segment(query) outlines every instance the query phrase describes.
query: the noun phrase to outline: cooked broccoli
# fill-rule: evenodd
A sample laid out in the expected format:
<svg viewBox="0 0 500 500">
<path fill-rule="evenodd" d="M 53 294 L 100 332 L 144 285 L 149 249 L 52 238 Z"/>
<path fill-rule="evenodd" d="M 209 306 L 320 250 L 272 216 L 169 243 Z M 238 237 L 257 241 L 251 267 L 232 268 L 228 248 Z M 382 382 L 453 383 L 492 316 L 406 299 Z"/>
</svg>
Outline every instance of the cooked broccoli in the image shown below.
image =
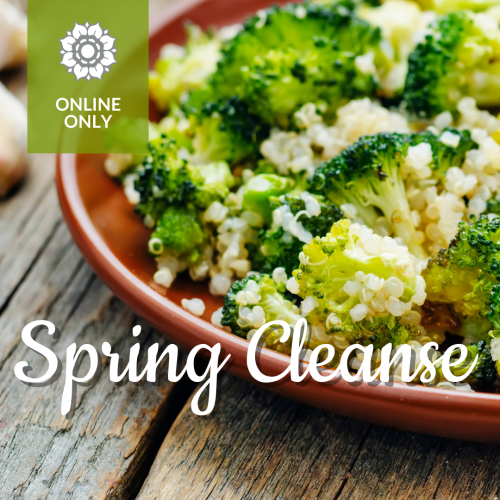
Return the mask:
<svg viewBox="0 0 500 500">
<path fill-rule="evenodd" d="M 234 334 L 246 338 L 250 331 L 256 329 L 270 321 L 277 320 L 282 320 L 293 326 L 301 317 L 297 306 L 285 298 L 286 287 L 284 282 L 277 283 L 268 275 L 262 274 L 248 277 L 240 281 L 236 281 L 224 299 L 221 324 L 230 327 Z"/>
<path fill-rule="evenodd" d="M 329 7 L 335 7 L 342 6 L 350 10 L 356 10 L 360 5 L 379 6 L 381 5 L 381 0 L 313 0 L 313 3 L 324 6 Z"/>
<path fill-rule="evenodd" d="M 456 148 L 446 145 L 436 136 L 430 132 L 423 132 L 414 134 L 382 133 L 372 136 L 366 136 L 347 148 L 338 156 L 324 163 L 317 168 L 311 182 L 311 190 L 326 196 L 339 206 L 350 203 L 356 208 L 357 214 L 367 226 L 374 227 L 377 219 L 382 215 L 386 218 L 395 236 L 401 238 L 415 256 L 422 258 L 427 256 L 415 235 L 417 230 L 412 220 L 410 207 L 406 195 L 406 188 L 401 168 L 405 163 L 410 148 L 425 142 L 429 144 L 432 152 L 432 160 L 429 166 L 432 171 L 432 177 L 438 180 L 443 178 L 450 167 L 462 165 L 466 154 L 470 149 L 477 149 L 477 144 L 471 140 L 470 132 L 449 128 L 445 130 L 459 136 L 459 142 Z"/>
<path fill-rule="evenodd" d="M 216 70 L 217 63 L 220 58 L 221 41 L 211 33 L 203 33 L 197 26 L 189 25 L 187 29 L 188 41 L 184 47 L 173 44 L 168 44 L 162 48 L 160 56 L 155 65 L 154 71 L 149 76 L 149 87 L 152 98 L 160 110 L 166 110 L 180 103 L 183 95 L 190 91 L 201 87 L 209 76 Z"/>
<path fill-rule="evenodd" d="M 461 130 L 451 127 L 447 127 L 442 132 L 449 132 L 459 137 L 458 143 L 456 147 L 445 144 L 441 139 L 442 135 L 436 135 L 429 131 L 425 131 L 417 133 L 411 135 L 410 144 L 414 146 L 424 142 L 430 144 L 432 149 L 433 160 L 430 166 L 432 173 L 432 177 L 440 181 L 446 176 L 446 172 L 452 167 L 457 167 L 461 168 L 465 160 L 467 152 L 471 150 L 478 149 L 478 144 L 472 140 L 470 131 L 466 129 Z"/>
<path fill-rule="evenodd" d="M 499 215 L 500 217 L 500 200 L 498 200 L 494 198 L 493 198 L 487 201 L 487 208 L 485 214 L 492 214 Z"/>
<path fill-rule="evenodd" d="M 152 227 L 169 206 L 184 207 L 191 203 L 199 209 L 205 209 L 214 201 L 223 201 L 235 181 L 226 162 L 220 162 L 208 165 L 198 166 L 191 165 L 185 160 L 179 158 L 175 141 L 168 139 L 163 135 L 149 143 L 150 154 L 138 169 L 137 173 L 138 177 L 134 185 L 135 189 L 140 195 L 140 200 L 136 207 L 136 211 L 148 220 L 148 226 Z"/>
<path fill-rule="evenodd" d="M 451 304 L 458 315 L 462 325 L 459 333 L 469 341 L 485 340 L 489 341 L 488 332 L 493 329 L 500 329 L 500 218 L 496 217 L 481 216 L 479 219 L 460 223 L 458 233 L 447 249 L 442 249 L 438 255 L 430 260 L 423 275 L 427 285 L 428 300 L 432 302 Z"/>
<path fill-rule="evenodd" d="M 158 220 L 169 205 L 183 205 L 191 201 L 196 188 L 187 161 L 179 158 L 175 142 L 163 136 L 149 143 L 150 155 L 144 159 L 143 165 L 138 168 L 138 176 L 134 184 L 134 188 L 140 195 L 140 200 L 136 207 L 136 212 L 145 217 L 149 217 L 154 221 Z"/>
<path fill-rule="evenodd" d="M 264 273 L 271 273 L 275 269 L 282 266 L 289 275 L 299 266 L 299 255 L 305 242 L 308 242 L 315 236 L 325 236 L 331 229 L 332 225 L 343 217 L 343 212 L 335 205 L 327 201 L 321 196 L 314 196 L 306 192 L 300 195 L 291 193 L 280 197 L 269 197 L 270 210 L 277 211 L 276 216 L 279 220 L 274 223 L 271 228 L 261 230 L 258 243 L 251 253 L 252 269 Z M 307 241 L 303 241 L 297 237 L 302 231 L 289 225 L 300 223 L 304 231 L 309 233 L 306 237 Z M 288 212 L 288 224 L 285 219 Z"/>
<path fill-rule="evenodd" d="M 339 206 L 350 204 L 355 206 L 359 216 L 367 226 L 374 227 L 376 219 L 383 215 L 392 227 L 394 234 L 402 239 L 416 257 L 425 257 L 425 251 L 415 240 L 416 229 L 412 221 L 410 207 L 406 197 L 406 189 L 400 170 L 408 150 L 409 140 L 408 135 L 383 133 L 377 135 L 364 137 L 346 149 L 338 156 L 320 165 L 313 176 L 311 183 L 311 191 L 323 194 Z"/>
<path fill-rule="evenodd" d="M 485 11 L 500 4 L 498 0 L 416 0 L 426 10 L 433 10 L 440 14 L 445 14 L 462 10 L 468 10 L 478 12 Z"/>
<path fill-rule="evenodd" d="M 372 6 L 366 3 L 359 5 L 356 10 L 357 15 L 372 25 L 380 28 L 388 50 L 392 50 L 394 54 L 390 71 L 381 80 L 381 85 L 384 96 L 396 106 L 400 104 L 408 67 L 408 57 L 415 48 L 419 34 L 430 21 L 428 14 L 424 14 L 417 3 L 404 0 L 388 0 L 379 5 Z"/>
<path fill-rule="evenodd" d="M 167 137 L 175 140 L 179 148 L 185 148 L 189 154 L 190 163 L 198 164 L 208 163 L 216 161 L 225 161 L 234 164 L 244 160 L 259 157 L 259 145 L 269 134 L 269 127 L 261 122 L 259 118 L 249 113 L 247 106 L 237 96 L 215 102 L 204 101 L 186 103 L 181 107 L 175 107 L 170 110 L 168 115 L 160 122 L 159 128 Z M 200 99 L 203 94 L 197 94 Z"/>
<path fill-rule="evenodd" d="M 258 213 L 269 226 L 272 221 L 272 210 L 269 203 L 269 198 L 279 196 L 291 190 L 292 186 L 290 179 L 272 174 L 260 174 L 250 179 L 243 189 L 243 195 L 242 208 L 246 210 Z"/>
<path fill-rule="evenodd" d="M 170 108 L 168 115 L 161 120 L 157 126 L 158 130 L 168 138 L 174 140 L 179 149 L 184 148 L 191 156 L 194 152 L 193 142 L 194 132 L 194 125 L 193 121 L 188 119 L 182 110 L 178 107 Z"/>
<path fill-rule="evenodd" d="M 213 161 L 227 161 L 231 163 L 236 163 L 246 158 L 258 155 L 258 149 L 261 143 L 269 134 L 269 127 L 261 122 L 259 118 L 249 112 L 248 107 L 238 97 L 232 97 L 227 100 L 209 103 L 205 102 L 201 108 L 200 112 L 188 105 L 184 107 L 188 115 L 193 122 L 193 143 L 194 153 L 191 160 L 197 163 L 205 163 Z"/>
<path fill-rule="evenodd" d="M 279 267 L 283 267 L 289 275 L 298 266 L 299 262 L 298 256 L 302 250 L 304 243 L 290 233 L 280 227 L 276 229 L 264 229 L 260 231 L 257 244 L 249 246 L 250 254 L 250 259 L 252 263 L 252 270 L 264 273 L 272 273 L 273 270 Z"/>
<path fill-rule="evenodd" d="M 458 365 L 449 367 L 454 376 L 460 376 L 465 374 L 471 367 L 472 363 L 475 363 L 472 373 L 461 383 L 468 383 L 473 386 L 478 387 L 483 387 L 492 385 L 497 380 L 497 374 L 494 361 L 492 359 L 490 348 L 483 340 L 478 342 L 467 345 L 467 356 L 465 360 Z M 440 380 L 446 380 L 442 373 L 441 364 L 439 361 L 435 364 Z M 456 352 L 451 358 L 452 362 L 458 359 L 460 353 Z"/>
<path fill-rule="evenodd" d="M 416 332 L 415 327 L 402 324 L 399 319 L 415 305 L 422 305 L 425 299 L 425 282 L 417 273 L 416 266 L 406 247 L 399 245 L 392 238 L 375 235 L 369 228 L 341 220 L 333 225 L 331 232 L 322 238 L 316 237 L 311 244 L 305 246 L 300 257 L 300 268 L 293 273 L 295 279 L 287 283 L 288 289 L 303 298 L 302 309 L 311 324 L 324 324 L 328 332 L 341 332 L 350 342 L 366 344 L 371 343 L 381 347 L 391 341 L 395 344 L 404 343 Z"/>
<path fill-rule="evenodd" d="M 409 56 L 409 67 L 405 85 L 404 98 L 410 111 L 423 118 L 430 118 L 444 111 L 456 111 L 457 104 L 462 97 L 468 96 L 473 97 L 480 106 L 495 106 L 500 104 L 500 28 L 497 22 L 482 14 L 475 14 L 469 11 L 463 11 L 446 15 L 430 25 L 430 32 Z"/>
<path fill-rule="evenodd" d="M 164 248 L 168 248 L 191 264 L 197 263 L 200 259 L 202 255 L 203 245 L 206 241 L 208 237 L 202 226 L 194 206 L 180 207 L 169 206 L 158 221 L 155 229 L 151 237 L 149 245 L 155 255 L 160 255 Z"/>
<path fill-rule="evenodd" d="M 380 48 L 381 40 L 380 29 L 372 27 L 343 6 L 327 8 L 308 3 L 304 4 L 294 4 L 262 10 L 245 22 L 243 30 L 233 39 L 224 45 L 217 70 L 211 77 L 203 99 L 192 93 L 190 99 L 196 102 L 203 100 L 215 101 L 237 95 L 249 105 L 250 110 L 268 123 L 287 126 L 293 113 L 306 103 L 312 102 L 325 105 L 327 115 L 351 99 L 366 96 L 375 96 L 378 88 L 377 68 L 383 70 L 388 63 L 386 55 Z"/>
</svg>

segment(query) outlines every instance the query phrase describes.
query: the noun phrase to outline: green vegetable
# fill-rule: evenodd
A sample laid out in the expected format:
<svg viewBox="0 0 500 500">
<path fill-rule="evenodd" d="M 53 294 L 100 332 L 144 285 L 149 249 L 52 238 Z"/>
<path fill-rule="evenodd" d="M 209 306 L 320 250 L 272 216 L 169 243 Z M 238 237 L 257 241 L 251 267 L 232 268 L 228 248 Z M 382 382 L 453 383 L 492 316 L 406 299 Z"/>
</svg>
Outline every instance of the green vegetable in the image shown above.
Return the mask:
<svg viewBox="0 0 500 500">
<path fill-rule="evenodd" d="M 411 218 L 411 210 L 407 199 L 405 183 L 400 170 L 404 163 L 410 146 L 415 146 L 424 142 L 430 145 L 434 157 L 430 165 L 434 179 L 442 180 L 450 166 L 461 166 L 468 151 L 479 146 L 471 140 L 469 131 L 460 131 L 450 128 L 445 130 L 458 134 L 460 138 L 459 145 L 455 148 L 443 144 L 438 137 L 430 132 L 424 132 L 410 135 L 393 133 L 382 133 L 372 136 L 366 136 L 347 148 L 338 156 L 324 163 L 318 167 L 311 181 L 311 192 L 321 193 L 339 206 L 350 204 L 355 206 L 359 216 L 367 226 L 374 227 L 377 219 L 383 214 L 392 229 L 394 235 L 402 239 L 414 255 L 420 258 L 426 257 L 426 253 L 415 236 L 416 230 Z"/>
<path fill-rule="evenodd" d="M 484 341 L 478 342 L 467 345 L 467 356 L 465 360 L 458 365 L 449 367 L 454 376 L 462 376 L 469 370 L 475 361 L 475 364 L 472 373 L 461 383 L 468 383 L 473 386 L 481 387 L 490 386 L 496 381 L 497 375 L 495 363 L 492 359 L 490 348 Z M 441 380 L 446 380 L 442 372 L 441 363 L 439 362 L 435 365 Z M 457 361 L 460 355 L 457 351 L 451 358 L 451 362 Z"/>
<path fill-rule="evenodd" d="M 462 11 L 444 16 L 431 25 L 431 32 L 426 36 L 425 41 L 419 44 L 409 57 L 409 66 L 404 93 L 404 98 L 410 111 L 421 117 L 430 118 L 444 111 L 454 112 L 460 99 L 467 96 L 473 97 L 480 106 L 495 106 L 500 104 L 500 29 L 498 23 L 488 17 L 467 11 Z"/>
<path fill-rule="evenodd" d="M 164 248 L 168 248 L 174 251 L 179 256 L 184 258 L 190 263 L 197 263 L 202 255 L 203 244 L 207 241 L 208 236 L 202 227 L 196 211 L 193 206 L 183 207 L 184 208 L 170 206 L 165 211 L 159 220 L 150 240 L 160 239 Z M 158 250 L 154 253 L 160 253 Z"/>
<path fill-rule="evenodd" d="M 163 136 L 149 143 L 150 155 L 144 159 L 143 164 L 138 169 L 138 177 L 133 185 L 140 195 L 140 200 L 136 207 L 136 211 L 144 217 L 149 216 L 154 222 L 160 217 L 169 205 L 184 205 L 192 201 L 196 187 L 193 181 L 191 171 L 187 161 L 179 158 L 177 148 L 174 141 L 170 140 Z"/>
<path fill-rule="evenodd" d="M 417 0 L 425 10 L 433 10 L 441 14 L 445 14 L 462 10 L 469 10 L 477 12 L 484 11 L 492 7 L 499 5 L 499 0 Z"/>
<path fill-rule="evenodd" d="M 252 269 L 258 272 L 269 273 L 279 267 L 283 267 L 289 276 L 299 265 L 299 255 L 302 250 L 304 242 L 282 227 L 273 226 L 269 229 L 263 229 L 259 234 L 259 241 L 251 253 Z M 332 225 L 343 217 L 342 211 L 335 205 L 327 201 L 321 196 L 312 197 L 317 200 L 320 211 L 319 215 L 308 216 L 305 212 L 298 216 L 297 221 L 301 223 L 305 231 L 310 232 L 312 237 L 317 236 L 325 236 L 331 229 Z M 280 197 L 271 197 L 268 202 L 272 211 L 284 206 L 289 207 L 289 212 L 295 216 L 300 212 L 306 211 L 307 206 L 305 201 L 299 195 L 291 193 Z"/>
<path fill-rule="evenodd" d="M 429 131 L 425 131 L 411 135 L 410 142 L 412 146 L 425 142 L 430 144 L 433 152 L 433 161 L 430 167 L 433 172 L 432 177 L 440 181 L 444 178 L 449 168 L 454 167 L 462 167 L 466 157 L 467 152 L 471 150 L 478 149 L 478 144 L 473 141 L 471 137 L 471 133 L 468 129 L 461 130 L 451 127 L 447 127 L 442 132 L 451 132 L 459 137 L 459 142 L 456 147 L 450 146 L 444 143 L 440 140 L 441 136 L 438 136 Z"/>
<path fill-rule="evenodd" d="M 272 210 L 269 203 L 269 198 L 279 196 L 285 193 L 291 189 L 291 181 L 287 178 L 272 174 L 261 174 L 251 178 L 249 182 L 244 186 L 243 193 L 243 200 L 242 205 L 244 210 L 255 212 L 261 215 L 265 222 L 270 225 L 272 221 Z"/>
<path fill-rule="evenodd" d="M 415 327 L 401 324 L 399 318 L 415 304 L 421 305 L 425 299 L 425 285 L 422 278 L 417 275 L 414 263 L 406 248 L 399 245 L 390 238 L 381 238 L 365 227 L 351 224 L 347 219 L 336 222 L 327 236 L 314 238 L 311 244 L 304 246 L 300 267 L 293 273 L 297 284 L 296 292 L 304 300 L 302 307 L 307 310 L 308 322 L 324 324 L 330 333 L 337 332 L 344 334 L 351 343 L 372 344 L 379 348 L 391 341 L 394 345 L 407 342 L 416 332 Z M 289 288 L 294 292 L 293 283 Z"/>
<path fill-rule="evenodd" d="M 345 150 L 338 156 L 320 165 L 313 176 L 311 183 L 312 191 L 326 196 L 339 206 L 350 204 L 355 205 L 359 216 L 368 227 L 373 227 L 380 214 L 384 215 L 396 235 L 403 240 L 413 254 L 419 257 L 425 257 L 425 251 L 416 241 L 415 235 L 416 229 L 411 218 L 411 211 L 406 196 L 406 188 L 400 170 L 408 150 L 409 140 L 407 135 L 382 133 L 377 135 L 364 137 Z"/>
<path fill-rule="evenodd" d="M 347 9 L 354 11 L 361 5 L 376 6 L 381 6 L 381 0 L 313 0 L 313 3 L 327 7 L 336 7 L 341 6 Z"/>
<path fill-rule="evenodd" d="M 246 20 L 243 31 L 223 46 L 221 59 L 201 99 L 193 92 L 190 98 L 191 102 L 216 101 L 237 95 L 248 104 L 251 112 L 259 116 L 267 123 L 287 126 L 293 113 L 306 103 L 311 102 L 324 105 L 327 114 L 331 114 L 339 107 L 354 98 L 377 95 L 378 77 L 374 68 L 379 68 L 382 72 L 389 64 L 386 56 L 380 48 L 381 39 L 380 30 L 359 19 L 349 10 L 342 6 L 327 8 L 307 3 L 272 7 Z M 366 56 L 370 61 L 373 53 L 373 66 L 355 59 L 359 56 Z"/>
<path fill-rule="evenodd" d="M 431 259 L 423 275 L 427 285 L 427 297 L 429 301 L 451 304 L 462 322 L 461 334 L 469 341 L 485 340 L 489 342 L 488 331 L 500 329 L 500 218 L 481 217 L 469 223 L 461 221 L 457 235 L 448 248 L 441 250 L 437 256 Z"/>
<path fill-rule="evenodd" d="M 204 33 L 197 26 L 189 25 L 187 29 L 188 40 L 185 47 L 169 44 L 162 51 L 149 78 L 149 87 L 150 93 L 158 109 L 165 110 L 180 104 L 182 96 L 189 91 L 202 87 L 206 80 L 216 69 L 217 62 L 220 58 L 221 41 L 210 33 Z"/>
<path fill-rule="evenodd" d="M 269 134 L 269 127 L 263 124 L 259 118 L 249 112 L 248 107 L 238 97 L 232 97 L 227 100 L 220 100 L 216 102 L 205 102 L 199 112 L 188 104 L 184 107 L 194 124 L 194 132 L 193 145 L 195 152 L 193 159 L 196 163 L 203 163 L 223 160 L 234 164 L 244 159 L 257 156 L 260 144 Z"/>
<path fill-rule="evenodd" d="M 233 333 L 245 338 L 251 330 L 257 329 L 265 323 L 279 319 L 284 321 L 293 326 L 301 318 L 298 308 L 290 301 L 285 298 L 286 287 L 284 283 L 277 283 L 267 274 L 251 276 L 240 281 L 236 281 L 224 299 L 221 324 L 230 327 Z"/>
<path fill-rule="evenodd" d="M 264 273 L 272 273 L 274 269 L 282 266 L 289 275 L 299 264 L 299 255 L 303 247 L 304 243 L 290 233 L 280 227 L 276 229 L 260 230 L 258 244 L 250 247 L 250 259 L 252 263 L 252 270 Z"/>
<path fill-rule="evenodd" d="M 500 200 L 494 199 L 495 198 L 488 200 L 487 205 L 486 214 L 492 214 L 499 215 L 500 217 Z"/>
<path fill-rule="evenodd" d="M 234 180 L 227 164 L 222 162 L 201 166 L 190 165 L 186 160 L 179 158 L 176 143 L 163 135 L 149 143 L 150 154 L 136 172 L 138 176 L 134 186 L 140 195 L 140 200 L 135 210 L 144 217 L 148 217 L 150 228 L 169 206 L 182 207 L 192 204 L 199 209 L 205 209 L 214 201 L 223 201 L 229 192 L 229 188 L 234 184 Z"/>
<path fill-rule="evenodd" d="M 229 192 L 229 189 L 234 185 L 235 180 L 227 163 L 222 161 L 218 162 L 194 167 L 199 175 L 199 179 L 195 193 L 194 202 L 196 206 L 203 209 L 207 207 L 214 201 L 223 201 Z"/>
</svg>

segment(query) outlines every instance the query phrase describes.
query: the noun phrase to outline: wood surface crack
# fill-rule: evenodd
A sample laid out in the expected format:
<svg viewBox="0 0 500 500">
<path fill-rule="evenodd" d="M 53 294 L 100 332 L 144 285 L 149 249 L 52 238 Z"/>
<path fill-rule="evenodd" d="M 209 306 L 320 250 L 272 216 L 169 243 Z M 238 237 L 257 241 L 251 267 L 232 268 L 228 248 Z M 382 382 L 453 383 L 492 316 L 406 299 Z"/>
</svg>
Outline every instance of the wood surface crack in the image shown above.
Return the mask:
<svg viewBox="0 0 500 500">
<path fill-rule="evenodd" d="M 349 465 L 348 470 L 349 476 L 346 472 L 346 476 L 344 478 L 338 491 L 332 500 L 338 500 L 346 486 L 351 477 L 350 472 L 353 470 L 360 455 L 367 439 L 369 435 L 372 431 L 374 427 L 374 424 L 370 424 L 368 428 L 360 442 L 355 453 L 352 461 Z"/>
<path fill-rule="evenodd" d="M 441 451 L 445 444 L 445 440 L 443 439 L 442 438 L 436 450 L 435 455 L 435 459 L 429 469 L 429 472 L 426 478 L 426 483 L 428 482 L 432 473 L 434 465 L 435 465 L 439 457 L 439 455 Z M 431 496 L 432 500 L 434 500 L 438 491 L 440 487 L 443 476 L 441 475 L 434 491 Z"/>
<path fill-rule="evenodd" d="M 92 274 L 88 279 L 85 288 L 80 293 L 78 298 L 66 317 L 60 328 L 63 330 L 69 322 L 78 309 L 81 303 L 91 288 L 96 279 L 96 275 Z M 84 264 L 84 260 L 82 258 L 81 265 L 77 269 L 74 274 L 75 278 L 76 277 L 81 268 Z M 72 278 L 73 281 L 73 275 Z"/>
<path fill-rule="evenodd" d="M 45 239 L 43 243 L 29 264 L 26 270 L 12 290 L 4 300 L 3 304 L 0 304 L 0 316 L 2 315 L 9 305 L 11 301 L 16 294 L 22 284 L 27 277 L 30 273 L 46 249 L 48 245 L 53 238 L 62 222 L 62 220 L 58 219 L 52 228 L 49 234 Z M 0 371 L 3 365 L 0 363 Z"/>
</svg>

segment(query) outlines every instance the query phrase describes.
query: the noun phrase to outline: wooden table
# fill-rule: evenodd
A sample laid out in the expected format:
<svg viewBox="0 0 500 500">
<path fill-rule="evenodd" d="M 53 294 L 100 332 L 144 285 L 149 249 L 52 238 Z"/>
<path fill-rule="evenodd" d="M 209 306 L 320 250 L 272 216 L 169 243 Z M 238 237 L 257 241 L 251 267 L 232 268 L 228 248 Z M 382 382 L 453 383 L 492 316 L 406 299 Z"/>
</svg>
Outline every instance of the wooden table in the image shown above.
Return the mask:
<svg viewBox="0 0 500 500">
<path fill-rule="evenodd" d="M 14 364 L 27 359 L 37 375 L 46 370 L 40 358 L 21 342 L 21 329 L 29 322 L 39 318 L 52 321 L 61 331 L 58 340 L 41 339 L 63 360 L 63 376 L 66 350 L 70 343 L 100 345 L 105 338 L 120 353 L 126 352 L 135 341 L 130 332 L 135 323 L 143 325 L 142 350 L 159 341 L 161 350 L 169 341 L 138 318 L 114 296 L 92 272 L 73 243 L 60 213 L 54 183 L 54 156 L 32 156 L 32 168 L 26 183 L 0 206 L 0 499 L 98 499 L 102 498 L 175 499 L 297 499 L 411 498 L 416 499 L 496 499 L 500 494 L 500 450 L 498 446 L 455 441 L 397 431 L 325 413 L 260 390 L 229 375 L 221 377 L 216 408 L 209 417 L 197 417 L 190 411 L 190 398 L 196 387 L 186 379 L 174 384 L 161 380 L 156 384 L 111 384 L 106 366 L 92 386 L 78 387 L 76 407 L 69 419 L 59 413 L 64 376 L 51 385 L 36 387 L 26 386 L 13 376 Z M 9 85 L 23 96 L 25 92 L 23 74 L 6 75 Z M 79 373 L 86 373 L 86 359 Z"/>
</svg>

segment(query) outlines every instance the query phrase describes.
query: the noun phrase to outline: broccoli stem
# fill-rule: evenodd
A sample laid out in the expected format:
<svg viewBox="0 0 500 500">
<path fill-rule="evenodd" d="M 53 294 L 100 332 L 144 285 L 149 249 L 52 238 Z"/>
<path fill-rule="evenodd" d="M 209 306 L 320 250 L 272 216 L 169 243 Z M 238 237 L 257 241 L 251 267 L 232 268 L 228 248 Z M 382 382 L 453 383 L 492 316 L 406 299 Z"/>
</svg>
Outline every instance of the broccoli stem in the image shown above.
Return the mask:
<svg viewBox="0 0 500 500">
<path fill-rule="evenodd" d="M 407 199 L 405 186 L 399 175 L 399 169 L 395 165 L 384 170 L 390 174 L 382 183 L 379 179 L 366 179 L 365 187 L 360 192 L 356 206 L 359 207 L 361 199 L 361 206 L 367 206 L 372 205 L 379 208 L 390 224 L 394 231 L 394 235 L 402 239 L 407 246 L 410 252 L 418 258 L 424 259 L 428 257 L 422 246 L 416 242 L 416 229 L 411 219 L 411 210 Z M 369 227 L 374 227 L 375 220 L 364 220 Z M 364 212 L 359 215 L 363 217 Z"/>
</svg>

